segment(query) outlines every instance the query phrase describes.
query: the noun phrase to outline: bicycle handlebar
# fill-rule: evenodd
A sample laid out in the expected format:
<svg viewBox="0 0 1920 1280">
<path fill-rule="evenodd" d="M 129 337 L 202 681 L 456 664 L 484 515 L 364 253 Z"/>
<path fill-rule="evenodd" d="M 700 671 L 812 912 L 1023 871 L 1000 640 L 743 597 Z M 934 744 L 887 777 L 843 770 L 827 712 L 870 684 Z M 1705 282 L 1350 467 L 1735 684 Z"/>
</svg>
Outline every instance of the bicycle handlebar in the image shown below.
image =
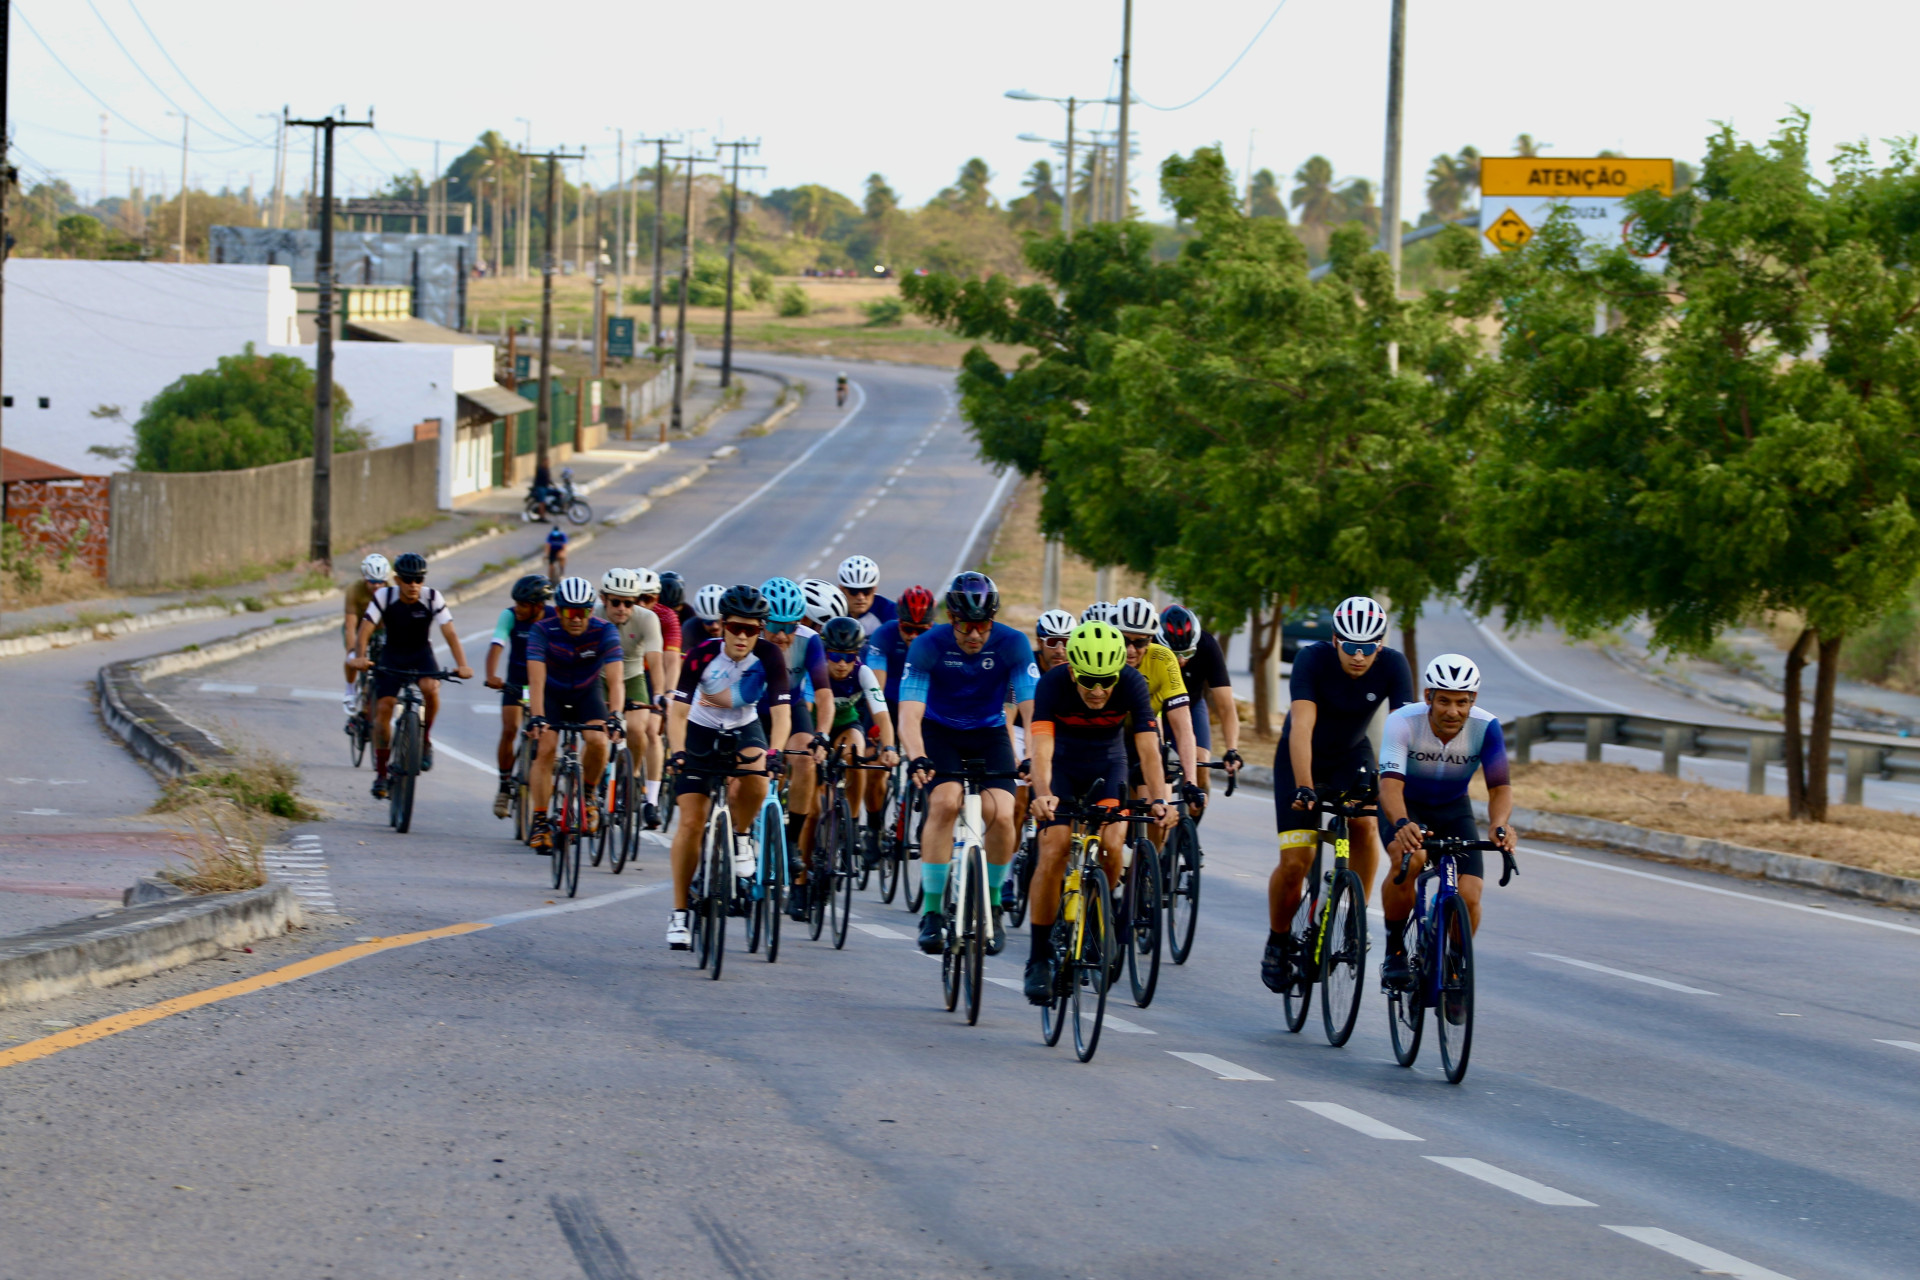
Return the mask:
<svg viewBox="0 0 1920 1280">
<path fill-rule="evenodd" d="M 1434 836 L 1425 840 L 1420 849 L 1431 852 L 1435 857 L 1448 857 L 1475 851 L 1499 851 L 1503 860 L 1503 870 L 1498 885 L 1504 888 L 1519 871 L 1513 855 L 1497 842 L 1490 840 L 1468 840 L 1456 837 L 1442 837 Z M 1394 881 L 1396 885 L 1404 883 L 1409 870 L 1411 857 L 1415 851 L 1410 849 L 1402 855 Z M 1423 834 L 1429 829 L 1422 827 Z"/>
<path fill-rule="evenodd" d="M 379 672 L 416 680 L 428 678 L 446 680 L 450 682 L 459 683 L 462 679 L 455 670 L 408 670 L 376 664 L 372 669 Z"/>
<path fill-rule="evenodd" d="M 1237 773 L 1229 771 L 1227 775 L 1227 782 L 1223 795 L 1230 797 L 1234 794 L 1237 784 L 1238 777 Z M 1223 761 L 1204 761 L 1199 763 L 1200 769 L 1227 770 L 1229 766 Z"/>
</svg>

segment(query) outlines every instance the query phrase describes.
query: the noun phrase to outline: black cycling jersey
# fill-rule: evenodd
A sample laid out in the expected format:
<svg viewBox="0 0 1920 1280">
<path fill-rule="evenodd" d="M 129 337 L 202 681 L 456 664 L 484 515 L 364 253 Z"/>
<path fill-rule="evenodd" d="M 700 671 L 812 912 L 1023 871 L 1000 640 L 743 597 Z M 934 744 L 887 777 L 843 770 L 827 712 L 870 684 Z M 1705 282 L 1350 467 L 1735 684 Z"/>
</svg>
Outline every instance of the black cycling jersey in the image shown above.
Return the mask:
<svg viewBox="0 0 1920 1280">
<path fill-rule="evenodd" d="M 433 588 L 424 588 L 416 601 L 410 604 L 400 599 L 398 586 L 387 586 L 376 591 L 363 616 L 385 630 L 388 650 L 398 654 L 417 654 L 423 651 L 431 653 L 434 628 L 451 624 L 451 615 L 442 596 Z"/>
<path fill-rule="evenodd" d="M 1367 729 L 1384 701 L 1390 711 L 1413 701 L 1412 674 L 1403 653 L 1384 646 L 1367 672 L 1358 677 L 1349 676 L 1340 664 L 1338 652 L 1333 642 L 1318 642 L 1298 650 L 1290 679 L 1290 701 L 1314 701 L 1317 711 L 1311 746 L 1318 773 L 1318 762 L 1348 755 L 1365 741 Z M 1281 756 L 1285 755 L 1293 726 L 1290 712 L 1282 732 Z"/>
<path fill-rule="evenodd" d="M 1055 761 L 1107 756 L 1120 751 L 1123 739 L 1134 733 L 1155 729 L 1146 679 L 1135 668 L 1123 667 L 1117 686 L 1102 708 L 1092 709 L 1087 704 L 1067 664 L 1060 664 L 1040 677 L 1035 689 L 1032 721 L 1034 733 L 1053 733 Z"/>
<path fill-rule="evenodd" d="M 1187 691 L 1196 708 L 1203 707 L 1206 695 L 1212 689 L 1232 686 L 1223 650 L 1215 635 L 1201 630 L 1194 655 L 1181 664 Z"/>
</svg>

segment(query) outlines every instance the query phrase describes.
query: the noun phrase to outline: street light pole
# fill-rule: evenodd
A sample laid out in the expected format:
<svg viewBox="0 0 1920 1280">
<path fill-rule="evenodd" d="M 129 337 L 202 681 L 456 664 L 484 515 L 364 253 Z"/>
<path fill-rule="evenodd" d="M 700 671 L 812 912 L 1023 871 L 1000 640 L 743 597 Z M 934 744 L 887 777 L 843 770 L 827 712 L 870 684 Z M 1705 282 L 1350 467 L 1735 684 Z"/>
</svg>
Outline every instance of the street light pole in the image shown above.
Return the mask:
<svg viewBox="0 0 1920 1280">
<path fill-rule="evenodd" d="M 184 263 L 186 259 L 187 192 L 188 186 L 189 138 L 190 119 L 184 112 L 167 111 L 167 115 L 181 117 L 183 124 L 182 143 L 181 180 L 177 223 L 179 239 L 176 249 L 176 262 Z"/>
<path fill-rule="evenodd" d="M 1131 23 L 1133 0 L 1123 0 L 1123 44 L 1120 62 L 1120 83 L 1118 129 L 1115 171 L 1115 221 L 1123 221 L 1127 218 L 1128 194 L 1129 105 L 1131 98 L 1130 83 Z"/>
<path fill-rule="evenodd" d="M 1392 0 L 1390 38 L 1389 77 L 1382 210 L 1384 244 L 1389 260 L 1392 281 L 1397 296 L 1401 278 L 1402 248 L 1400 207 L 1401 191 L 1404 58 L 1405 42 L 1406 0 Z M 1390 375 L 1398 372 L 1398 343 L 1389 341 L 1387 355 Z"/>
<path fill-rule="evenodd" d="M 536 475 L 549 469 L 552 406 L 550 361 L 552 352 L 552 307 L 553 281 L 556 269 L 555 237 L 558 167 L 561 160 L 583 158 L 584 152 L 574 155 L 556 151 L 537 155 L 522 154 L 523 161 L 544 160 L 547 164 L 543 245 L 541 325 L 539 355 L 539 397 L 536 409 Z"/>
<path fill-rule="evenodd" d="M 665 138 L 647 139 L 639 139 L 639 145 L 655 145 L 657 149 L 655 180 L 655 210 L 652 239 L 652 278 L 650 312 L 651 335 L 650 346 L 657 352 L 663 341 L 661 292 L 663 281 L 663 227 L 667 160 L 665 148 L 669 143 L 678 140 Z"/>
<path fill-rule="evenodd" d="M 716 150 L 727 146 L 733 149 L 732 171 L 729 192 L 726 290 L 724 306 L 723 339 L 720 385 L 723 390 L 731 386 L 733 329 L 738 221 L 738 194 L 739 176 L 743 169 L 763 170 L 763 166 L 742 166 L 741 151 L 749 148 L 757 150 L 759 143 L 736 142 L 716 143 Z"/>
</svg>

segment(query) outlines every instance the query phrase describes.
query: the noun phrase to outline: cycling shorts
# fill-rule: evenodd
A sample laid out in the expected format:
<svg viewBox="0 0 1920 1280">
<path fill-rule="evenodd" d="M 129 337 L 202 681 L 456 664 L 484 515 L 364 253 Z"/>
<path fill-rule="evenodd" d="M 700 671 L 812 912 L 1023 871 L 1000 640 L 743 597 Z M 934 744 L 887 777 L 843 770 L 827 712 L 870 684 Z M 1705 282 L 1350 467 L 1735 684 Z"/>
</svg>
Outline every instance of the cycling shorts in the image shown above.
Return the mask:
<svg viewBox="0 0 1920 1280">
<path fill-rule="evenodd" d="M 1119 774 L 1125 762 L 1116 757 L 1101 762 L 1098 758 L 1069 762 L 1055 761 L 1050 782 L 1051 793 L 1064 802 L 1076 802 L 1085 797 L 1097 781 L 1101 785 L 1091 793 L 1091 801 L 1096 804 L 1117 805 L 1121 799 L 1121 780 Z M 1042 829 L 1053 826 L 1067 825 L 1068 819 L 1057 817 L 1038 825 Z"/>
<path fill-rule="evenodd" d="M 524 681 L 518 682 L 508 681 L 504 686 L 501 692 L 501 706 L 506 707 L 519 706 L 528 699 L 528 687 Z"/>
<path fill-rule="evenodd" d="M 1005 725 L 971 729 L 956 729 L 929 719 L 923 722 L 923 743 L 926 756 L 933 761 L 936 775 L 935 783 L 958 781 L 965 760 L 983 760 L 986 772 L 1012 775 L 1017 765 Z M 982 787 L 987 790 L 1000 790 L 1012 796 L 1015 790 L 1013 778 L 1009 777 L 986 780 Z"/>
<path fill-rule="evenodd" d="M 693 722 L 687 723 L 685 740 L 686 766 L 676 777 L 674 793 L 676 797 L 691 793 L 707 795 L 709 778 L 728 772 L 739 766 L 735 753 L 757 750 L 764 755 L 768 745 L 766 733 L 756 720 L 733 730 L 720 730 Z M 720 740 L 724 735 L 734 742 L 731 750 L 722 749 Z"/>
<path fill-rule="evenodd" d="M 1277 749 L 1273 768 L 1277 831 L 1283 835 L 1288 832 L 1319 830 L 1320 814 L 1314 810 L 1296 810 L 1292 808 L 1293 794 L 1299 784 L 1294 779 L 1287 742 L 1283 740 Z M 1345 757 L 1333 760 L 1315 759 L 1314 789 L 1323 797 L 1339 794 L 1353 786 L 1362 770 L 1373 771 L 1376 767 L 1372 745 L 1364 740 Z"/>
<path fill-rule="evenodd" d="M 1480 837 L 1469 796 L 1463 796 L 1451 802 L 1435 806 L 1407 805 L 1408 817 L 1414 822 L 1426 827 L 1432 835 L 1477 841 Z M 1476 850 L 1455 858 L 1460 875 L 1485 878 L 1484 852 Z M 1383 849 L 1391 840 L 1391 825 L 1383 814 L 1378 822 Z"/>
<path fill-rule="evenodd" d="M 804 701 L 796 699 L 790 706 L 790 722 L 789 735 L 798 734 L 811 734 L 815 732 L 815 721 L 813 705 L 810 699 Z M 772 730 L 771 709 L 763 706 L 759 712 L 758 724 L 763 736 L 770 737 Z"/>
<path fill-rule="evenodd" d="M 1192 700 L 1188 705 L 1196 747 L 1210 752 L 1211 745 L 1209 709 L 1204 695 Z"/>
<path fill-rule="evenodd" d="M 625 699 L 629 702 L 637 702 L 651 706 L 651 697 L 647 675 L 643 672 L 625 678 Z"/>
<path fill-rule="evenodd" d="M 438 671 L 440 666 L 433 651 L 429 649 L 410 654 L 402 652 L 388 652 L 381 655 L 374 670 L 374 692 L 376 700 L 398 697 L 402 687 L 412 679 L 383 669 L 388 666 L 401 671 Z"/>
<path fill-rule="evenodd" d="M 544 700 L 545 716 L 548 721 L 558 723 L 603 724 L 610 716 L 605 702 L 603 681 L 596 680 L 591 684 L 581 688 L 564 688 L 549 683 L 546 687 Z"/>
</svg>

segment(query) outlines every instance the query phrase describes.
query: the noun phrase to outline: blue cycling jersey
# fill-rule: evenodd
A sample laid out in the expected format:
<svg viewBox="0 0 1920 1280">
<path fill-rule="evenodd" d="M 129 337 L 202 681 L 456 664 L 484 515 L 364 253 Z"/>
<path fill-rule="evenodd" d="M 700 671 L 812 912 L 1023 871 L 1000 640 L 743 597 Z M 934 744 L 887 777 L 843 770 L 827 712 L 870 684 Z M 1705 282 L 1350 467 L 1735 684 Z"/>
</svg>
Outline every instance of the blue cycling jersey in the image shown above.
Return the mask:
<svg viewBox="0 0 1920 1280">
<path fill-rule="evenodd" d="M 1038 676 L 1030 645 L 1021 631 L 996 622 L 981 651 L 971 655 L 962 650 L 950 623 L 934 627 L 910 645 L 900 687 L 900 701 L 925 703 L 927 719 L 953 729 L 979 729 L 1005 726 L 1005 704 L 1031 701 Z"/>
<path fill-rule="evenodd" d="M 1483 770 L 1488 788 L 1510 785 L 1510 771 L 1500 724 L 1492 714 L 1476 706 L 1459 733 L 1444 743 L 1433 730 L 1428 707 L 1418 702 L 1395 711 L 1387 720 L 1380 750 L 1380 775 L 1404 779 L 1406 804 L 1429 809 L 1455 803 L 1467 796 L 1468 785 L 1476 770 Z"/>
<path fill-rule="evenodd" d="M 623 653 L 617 628 L 605 619 L 590 617 L 584 631 L 579 636 L 569 635 L 559 617 L 548 617 L 534 624 L 528 633 L 526 654 L 528 662 L 545 662 L 547 685 L 568 689 L 588 688 L 600 678 L 603 668 L 609 664 L 623 668 Z"/>
<path fill-rule="evenodd" d="M 568 536 L 564 530 L 556 527 L 550 530 L 546 540 L 550 554 L 565 548 L 569 540 Z"/>
<path fill-rule="evenodd" d="M 902 635 L 897 619 L 880 626 L 872 636 L 866 654 L 867 665 L 883 677 L 884 696 L 891 706 L 899 701 L 901 680 L 906 664 L 908 650 L 912 642 Z"/>
</svg>

